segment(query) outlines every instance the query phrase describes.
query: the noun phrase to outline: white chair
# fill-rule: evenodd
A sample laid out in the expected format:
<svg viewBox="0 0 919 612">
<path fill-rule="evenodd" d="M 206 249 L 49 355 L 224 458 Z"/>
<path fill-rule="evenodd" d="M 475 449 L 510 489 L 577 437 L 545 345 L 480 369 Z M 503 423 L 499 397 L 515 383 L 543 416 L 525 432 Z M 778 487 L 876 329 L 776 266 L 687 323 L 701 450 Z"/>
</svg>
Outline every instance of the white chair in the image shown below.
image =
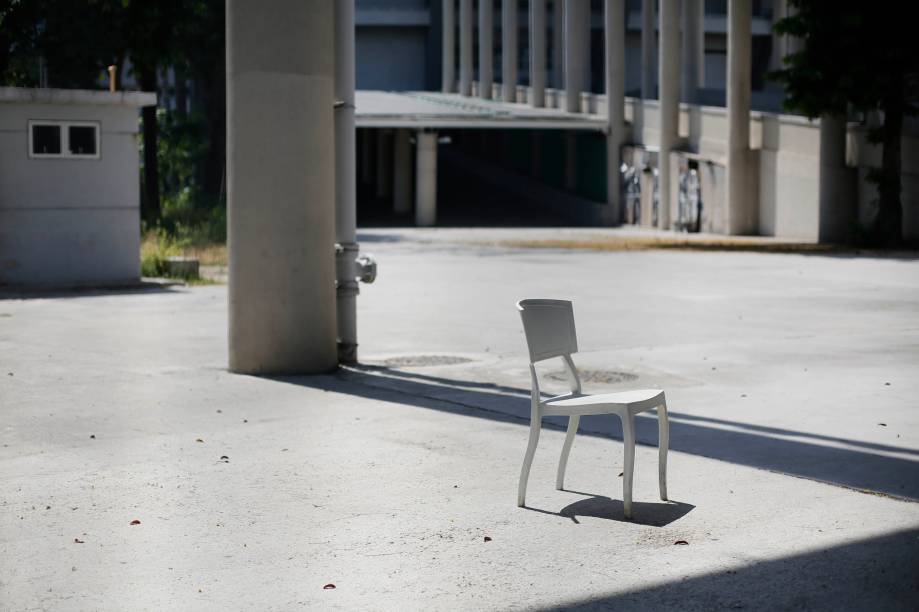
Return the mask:
<svg viewBox="0 0 919 612">
<path fill-rule="evenodd" d="M 569 423 L 557 470 L 556 488 L 562 490 L 567 460 L 582 415 L 615 414 L 622 420 L 624 442 L 623 501 L 625 518 L 632 518 L 632 490 L 635 444 L 635 425 L 634 418 L 637 413 L 657 408 L 659 431 L 659 483 L 661 500 L 667 500 L 666 469 L 669 433 L 665 396 L 663 390 L 645 389 L 593 395 L 582 394 L 580 380 L 571 355 L 578 351 L 572 305 L 570 301 L 542 299 L 527 299 L 518 302 L 529 352 L 532 383 L 531 396 L 531 419 L 529 440 L 520 476 L 518 490 L 518 506 L 524 506 L 529 473 L 540 434 L 541 421 L 544 416 L 569 416 Z M 566 368 L 571 393 L 545 399 L 541 398 L 535 363 L 560 356 Z"/>
</svg>

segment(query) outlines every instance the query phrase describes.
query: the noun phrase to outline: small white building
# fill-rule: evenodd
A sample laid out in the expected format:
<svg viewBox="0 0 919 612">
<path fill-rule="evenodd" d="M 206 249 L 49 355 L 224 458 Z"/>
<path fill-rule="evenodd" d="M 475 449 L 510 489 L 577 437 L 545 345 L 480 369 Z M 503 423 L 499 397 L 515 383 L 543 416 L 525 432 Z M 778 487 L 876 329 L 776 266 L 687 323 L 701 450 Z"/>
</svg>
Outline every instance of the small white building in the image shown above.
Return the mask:
<svg viewBox="0 0 919 612">
<path fill-rule="evenodd" d="M 0 87 L 0 286 L 73 285 L 126 283 L 139 281 L 140 206 L 138 132 L 138 107 L 156 104 L 154 93 Z"/>
</svg>

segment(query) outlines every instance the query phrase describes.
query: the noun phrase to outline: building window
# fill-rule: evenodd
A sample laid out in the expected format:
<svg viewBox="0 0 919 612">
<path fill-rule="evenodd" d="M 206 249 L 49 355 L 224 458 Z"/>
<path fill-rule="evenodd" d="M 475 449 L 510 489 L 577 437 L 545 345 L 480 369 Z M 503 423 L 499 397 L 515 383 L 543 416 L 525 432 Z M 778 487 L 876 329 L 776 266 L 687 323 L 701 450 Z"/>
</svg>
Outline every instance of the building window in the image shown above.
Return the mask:
<svg viewBox="0 0 919 612">
<path fill-rule="evenodd" d="M 69 125 L 68 130 L 69 150 L 71 155 L 84 155 L 95 156 L 97 151 L 97 130 L 95 126 L 75 125 Z"/>
<path fill-rule="evenodd" d="M 99 159 L 99 149 L 99 137 L 100 127 L 98 122 L 56 121 L 29 121 L 29 157 L 36 158 Z"/>
<path fill-rule="evenodd" d="M 55 125 L 32 124 L 31 128 L 32 140 L 32 145 L 31 150 L 33 155 L 61 155 L 61 131 L 59 126 Z"/>
</svg>

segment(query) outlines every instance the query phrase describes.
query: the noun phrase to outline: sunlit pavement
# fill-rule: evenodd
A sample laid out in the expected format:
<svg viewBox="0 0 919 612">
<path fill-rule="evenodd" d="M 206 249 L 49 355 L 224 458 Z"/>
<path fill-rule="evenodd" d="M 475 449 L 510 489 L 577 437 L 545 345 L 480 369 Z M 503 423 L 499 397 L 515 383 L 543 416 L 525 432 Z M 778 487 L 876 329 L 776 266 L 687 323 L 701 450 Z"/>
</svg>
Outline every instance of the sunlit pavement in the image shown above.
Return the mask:
<svg viewBox="0 0 919 612">
<path fill-rule="evenodd" d="M 226 373 L 226 287 L 212 286 L 120 293 L 84 293 L 0 300 L 0 609 L 539 609 L 560 607 L 662 609 L 914 609 L 919 594 L 919 482 L 919 260 L 904 258 L 666 251 L 600 252 L 476 246 L 510 239 L 487 231 L 467 232 L 459 240 L 432 238 L 430 232 L 378 230 L 361 233 L 362 248 L 377 255 L 381 274 L 358 298 L 361 366 L 325 376 L 272 379 Z M 569 462 L 566 491 L 554 491 L 555 464 L 563 436 L 558 426 L 545 428 L 531 476 L 526 510 L 515 507 L 516 482 L 527 436 L 529 372 L 515 301 L 526 296 L 573 299 L 587 391 L 651 386 L 665 389 L 672 414 L 668 504 L 658 500 L 654 415 L 639 421 L 634 521 L 622 519 L 620 431 L 614 417 L 584 421 Z M 556 385 L 557 364 L 542 372 Z M 536 234 L 502 229 L 524 239 Z"/>
</svg>

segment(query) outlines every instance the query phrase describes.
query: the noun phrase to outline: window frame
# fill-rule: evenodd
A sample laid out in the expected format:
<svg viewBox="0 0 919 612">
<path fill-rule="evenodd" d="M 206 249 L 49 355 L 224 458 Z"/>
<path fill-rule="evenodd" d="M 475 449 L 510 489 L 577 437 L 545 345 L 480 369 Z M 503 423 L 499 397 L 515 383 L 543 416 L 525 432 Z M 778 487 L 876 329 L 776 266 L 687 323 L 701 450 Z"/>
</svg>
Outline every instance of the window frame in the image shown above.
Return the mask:
<svg viewBox="0 0 919 612">
<path fill-rule="evenodd" d="M 97 121 L 29 119 L 28 124 L 28 158 L 33 159 L 59 159 L 82 160 L 101 160 L 101 122 Z M 61 153 L 34 153 L 33 126 L 57 126 L 60 130 Z M 69 129 L 71 127 L 93 127 L 96 149 L 95 154 L 75 154 L 70 152 L 70 138 Z"/>
</svg>

